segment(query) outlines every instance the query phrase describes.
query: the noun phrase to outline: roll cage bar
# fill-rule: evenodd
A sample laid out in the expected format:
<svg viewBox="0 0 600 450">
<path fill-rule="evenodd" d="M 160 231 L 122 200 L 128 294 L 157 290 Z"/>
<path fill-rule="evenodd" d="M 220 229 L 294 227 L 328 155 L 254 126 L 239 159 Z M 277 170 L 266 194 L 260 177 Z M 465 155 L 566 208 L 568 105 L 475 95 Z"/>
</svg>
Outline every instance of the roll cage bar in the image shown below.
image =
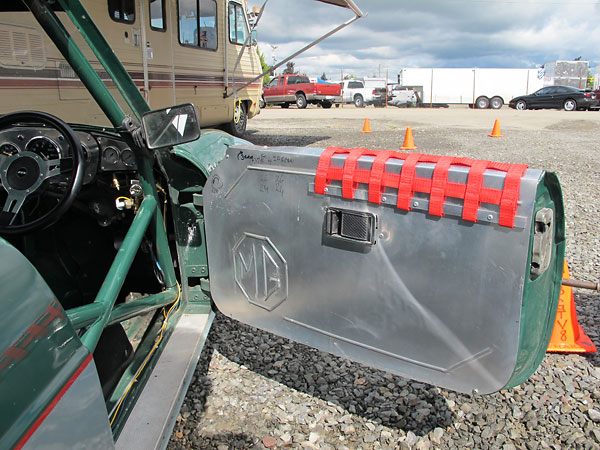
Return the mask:
<svg viewBox="0 0 600 450">
<path fill-rule="evenodd" d="M 48 3 L 42 0 L 22 0 L 72 68 L 115 128 L 135 153 L 143 194 L 143 199 L 98 293 L 92 303 L 67 310 L 67 315 L 76 329 L 87 327 L 81 338 L 83 344 L 93 353 L 105 327 L 162 307 L 172 303 L 178 298 L 180 289 L 178 285 L 162 216 L 152 167 L 152 162 L 143 149 L 135 142 L 130 131 L 135 125 L 134 120 L 125 114 Z M 56 0 L 79 31 L 110 77 L 137 118 L 150 109 L 125 69 L 100 32 L 79 0 Z M 115 307 L 115 303 L 147 229 L 151 231 L 156 247 L 157 258 L 164 275 L 165 287 L 163 291 Z"/>
</svg>

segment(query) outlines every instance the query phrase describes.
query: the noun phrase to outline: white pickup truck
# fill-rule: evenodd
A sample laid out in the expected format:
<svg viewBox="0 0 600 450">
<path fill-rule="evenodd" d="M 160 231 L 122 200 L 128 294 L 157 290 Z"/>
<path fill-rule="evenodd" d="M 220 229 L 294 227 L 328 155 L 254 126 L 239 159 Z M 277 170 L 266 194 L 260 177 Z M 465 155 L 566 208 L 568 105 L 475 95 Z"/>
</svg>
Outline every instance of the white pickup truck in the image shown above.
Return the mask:
<svg viewBox="0 0 600 450">
<path fill-rule="evenodd" d="M 367 105 L 373 104 L 376 106 L 384 106 L 386 101 L 386 88 L 367 88 L 362 80 L 351 79 L 349 80 L 344 80 L 342 84 L 342 93 L 341 98 L 336 99 L 335 103 L 343 102 L 344 103 L 353 103 L 357 107 L 363 107 Z"/>
</svg>

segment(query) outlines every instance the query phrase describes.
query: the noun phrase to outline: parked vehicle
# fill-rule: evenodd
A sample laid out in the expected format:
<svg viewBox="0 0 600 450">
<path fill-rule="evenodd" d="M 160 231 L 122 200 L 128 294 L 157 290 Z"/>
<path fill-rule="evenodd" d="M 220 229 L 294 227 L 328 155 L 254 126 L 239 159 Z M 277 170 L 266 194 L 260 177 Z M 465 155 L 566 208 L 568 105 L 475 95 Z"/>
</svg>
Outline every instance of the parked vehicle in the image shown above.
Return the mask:
<svg viewBox="0 0 600 450">
<path fill-rule="evenodd" d="M 398 82 L 401 86 L 414 89 L 423 104 L 467 104 L 479 109 L 498 109 L 509 102 L 512 98 L 523 93 L 529 93 L 544 86 L 537 69 L 491 69 L 469 68 L 407 68 L 401 70 L 398 76 Z"/>
<path fill-rule="evenodd" d="M 518 110 L 551 108 L 562 109 L 569 111 L 589 109 L 597 106 L 600 102 L 596 99 L 596 95 L 591 91 L 587 91 L 568 86 L 549 86 L 541 89 L 532 94 L 515 97 L 509 103 L 510 107 Z"/>
<path fill-rule="evenodd" d="M 412 89 L 402 87 L 398 85 L 393 85 L 388 90 L 388 105 L 392 106 L 401 107 L 417 106 L 418 98 L 414 90 Z"/>
<path fill-rule="evenodd" d="M 352 103 L 357 107 L 363 107 L 367 105 L 384 106 L 386 98 L 386 90 L 385 83 L 383 87 L 366 87 L 364 80 L 352 79 L 345 80 L 341 83 L 342 89 L 342 96 L 335 100 L 337 101 L 347 103 Z"/>
<path fill-rule="evenodd" d="M 303 109 L 309 104 L 318 104 L 325 108 L 331 108 L 335 101 L 340 95 L 341 89 L 338 84 L 317 82 L 311 82 L 308 76 L 304 75 L 290 74 L 274 77 L 271 81 L 263 90 L 263 104 L 279 105 L 283 108 L 287 108 L 291 104 L 295 103 L 298 108 Z"/>
<path fill-rule="evenodd" d="M 84 4 L 92 19 L 104 33 L 111 50 L 115 52 L 151 107 L 157 109 L 170 106 L 176 98 L 178 103 L 191 102 L 199 109 L 201 127 L 220 126 L 233 135 L 242 136 L 245 132 L 247 121 L 259 113 L 258 102 L 262 92 L 261 80 L 252 80 L 262 72 L 255 41 L 247 40 L 250 33 L 246 17 L 246 1 L 204 0 L 189 2 L 174 0 L 135 1 L 129 0 L 111 2 L 84 0 Z M 10 112 L 10 105 L 18 101 L 23 109 L 48 111 L 61 116 L 64 120 L 101 125 L 109 125 L 105 117 L 51 41 L 39 29 L 31 16 L 19 13 L 4 12 L 0 32 L 6 45 L 0 53 L 0 86 L 3 96 L 0 113 Z M 91 56 L 91 64 L 99 68 L 99 57 Z M 12 58 L 13 51 L 24 53 L 23 57 Z M 167 16 L 166 11 L 172 8 L 174 17 Z M 100 76 L 108 83 L 108 74 L 104 73 Z M 30 95 L 32 87 L 36 89 L 36 95 Z M 118 89 L 112 85 L 111 90 L 116 93 Z"/>
</svg>

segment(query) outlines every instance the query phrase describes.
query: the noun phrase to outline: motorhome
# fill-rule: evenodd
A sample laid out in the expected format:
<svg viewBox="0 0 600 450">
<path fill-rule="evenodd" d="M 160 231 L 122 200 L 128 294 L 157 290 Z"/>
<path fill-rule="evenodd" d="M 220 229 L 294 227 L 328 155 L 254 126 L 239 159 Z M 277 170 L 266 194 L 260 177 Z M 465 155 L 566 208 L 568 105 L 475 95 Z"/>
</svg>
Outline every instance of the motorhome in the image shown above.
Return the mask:
<svg viewBox="0 0 600 450">
<path fill-rule="evenodd" d="M 103 33 L 110 47 L 118 57 L 152 109 L 189 102 L 197 106 L 201 127 L 221 126 L 234 135 L 241 136 L 245 131 L 247 120 L 260 113 L 258 102 L 262 92 L 261 67 L 255 39 L 250 39 L 245 0 L 142 0 L 100 1 L 87 0 L 82 2 L 92 20 Z M 16 12 L 3 12 L 0 22 L 0 87 L 3 97 L 0 114 L 16 109 L 39 110 L 59 114 L 67 121 L 108 125 L 107 119 L 64 58 L 30 15 Z M 69 21 L 65 21 L 69 32 L 111 91 L 116 93 L 116 89 L 97 57 L 90 51 L 86 52 L 81 38 Z M 58 12 L 59 17 L 64 18 L 68 13 Z"/>
</svg>

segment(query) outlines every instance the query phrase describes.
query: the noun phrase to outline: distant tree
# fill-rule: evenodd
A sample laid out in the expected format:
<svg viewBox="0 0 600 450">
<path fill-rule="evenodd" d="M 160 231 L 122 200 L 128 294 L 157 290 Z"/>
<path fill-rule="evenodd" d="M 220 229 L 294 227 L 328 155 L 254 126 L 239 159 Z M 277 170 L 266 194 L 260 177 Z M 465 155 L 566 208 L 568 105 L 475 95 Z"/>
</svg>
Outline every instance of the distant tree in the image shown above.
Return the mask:
<svg viewBox="0 0 600 450">
<path fill-rule="evenodd" d="M 286 63 L 286 66 L 282 73 L 285 75 L 288 74 L 295 74 L 298 72 L 296 71 L 295 70 L 295 63 L 291 61 L 290 61 Z"/>
<path fill-rule="evenodd" d="M 320 78 L 323 80 L 327 80 L 327 78 L 325 72 L 323 72 Z"/>
<path fill-rule="evenodd" d="M 266 62 L 264 56 L 257 47 L 257 51 L 260 61 L 262 69 L 262 73 L 268 70 L 269 66 Z M 271 80 L 271 76 L 268 72 L 263 78 L 263 84 L 268 84 Z"/>
</svg>

